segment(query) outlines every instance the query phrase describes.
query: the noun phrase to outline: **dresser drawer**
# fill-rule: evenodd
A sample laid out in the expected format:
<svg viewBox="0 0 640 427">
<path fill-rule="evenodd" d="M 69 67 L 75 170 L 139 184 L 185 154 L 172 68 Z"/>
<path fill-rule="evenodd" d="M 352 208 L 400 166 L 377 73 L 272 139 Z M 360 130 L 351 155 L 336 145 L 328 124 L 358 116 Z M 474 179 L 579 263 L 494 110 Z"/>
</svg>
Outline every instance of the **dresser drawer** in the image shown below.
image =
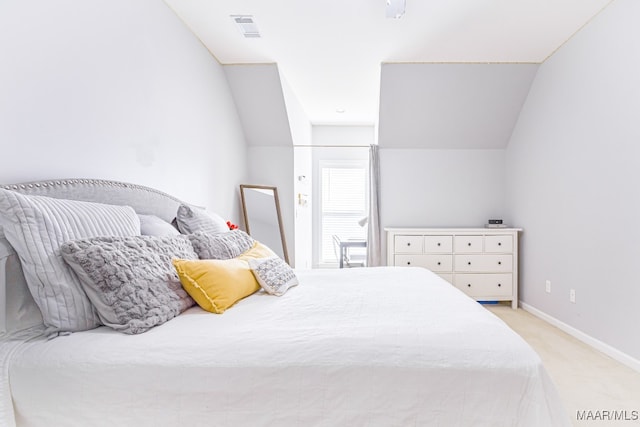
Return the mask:
<svg viewBox="0 0 640 427">
<path fill-rule="evenodd" d="M 508 297 L 512 295 L 513 291 L 513 287 L 512 274 L 456 274 L 454 280 L 454 285 L 458 288 L 462 290 L 468 295 L 475 298 L 484 297 Z"/>
<path fill-rule="evenodd" d="M 490 253 L 511 253 L 513 250 L 513 239 L 511 235 L 493 235 L 489 236 L 485 236 L 485 252 Z"/>
<path fill-rule="evenodd" d="M 426 267 L 425 255 L 419 254 L 398 254 L 394 256 L 394 266 L 417 267 Z"/>
<path fill-rule="evenodd" d="M 478 253 L 483 251 L 483 236 L 469 236 L 461 235 L 454 237 L 454 247 L 456 253 Z"/>
<path fill-rule="evenodd" d="M 513 272 L 513 256 L 510 254 L 505 254 L 501 255 L 497 254 L 470 254 L 468 255 L 455 255 L 454 264 L 456 271 L 463 272 L 493 272 L 497 273 L 502 272 Z"/>
<path fill-rule="evenodd" d="M 453 272 L 453 255 L 425 255 L 424 257 L 425 267 L 432 271 L 437 272 Z"/>
<path fill-rule="evenodd" d="M 398 254 L 400 255 L 395 255 L 395 266 L 408 266 L 423 267 L 435 272 L 451 272 L 453 263 L 453 255 L 427 255 L 421 254 L 412 255 L 408 254 L 404 255 Z"/>
<path fill-rule="evenodd" d="M 423 243 L 424 237 L 420 235 L 396 235 L 394 240 L 395 252 L 398 253 L 423 253 Z"/>
<path fill-rule="evenodd" d="M 477 300 L 484 301 L 511 301 L 511 307 L 515 309 L 518 305 L 518 241 L 520 229 L 510 228 L 464 228 L 386 228 L 387 236 L 387 265 L 422 267 L 428 269 Z"/>
<path fill-rule="evenodd" d="M 424 252 L 435 253 L 451 253 L 453 246 L 453 236 L 448 236 L 445 235 L 441 236 L 424 236 Z"/>
</svg>

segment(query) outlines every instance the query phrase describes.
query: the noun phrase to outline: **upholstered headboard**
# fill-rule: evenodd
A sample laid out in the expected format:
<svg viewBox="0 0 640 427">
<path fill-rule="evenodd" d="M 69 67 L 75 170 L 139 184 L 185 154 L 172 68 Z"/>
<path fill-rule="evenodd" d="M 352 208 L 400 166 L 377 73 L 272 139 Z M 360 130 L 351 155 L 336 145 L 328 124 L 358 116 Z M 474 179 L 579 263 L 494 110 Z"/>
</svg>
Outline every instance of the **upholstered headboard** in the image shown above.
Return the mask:
<svg viewBox="0 0 640 427">
<path fill-rule="evenodd" d="M 36 181 L 16 184 L 0 185 L 0 187 L 25 194 L 36 195 L 65 199 L 88 201 L 110 204 L 131 206 L 137 213 L 155 215 L 170 223 L 175 217 L 178 208 L 182 201 L 168 194 L 158 190 L 140 185 L 115 181 L 95 179 L 60 179 L 54 180 Z"/>
<path fill-rule="evenodd" d="M 176 198 L 159 190 L 139 185 L 115 181 L 95 179 L 59 179 L 2 185 L 0 187 L 25 194 L 65 199 L 131 206 L 139 214 L 154 215 L 168 222 L 174 220 L 178 208 L 183 202 Z M 42 324 L 42 317 L 27 287 L 18 256 L 0 229 L 0 310 L 0 336 Z"/>
</svg>

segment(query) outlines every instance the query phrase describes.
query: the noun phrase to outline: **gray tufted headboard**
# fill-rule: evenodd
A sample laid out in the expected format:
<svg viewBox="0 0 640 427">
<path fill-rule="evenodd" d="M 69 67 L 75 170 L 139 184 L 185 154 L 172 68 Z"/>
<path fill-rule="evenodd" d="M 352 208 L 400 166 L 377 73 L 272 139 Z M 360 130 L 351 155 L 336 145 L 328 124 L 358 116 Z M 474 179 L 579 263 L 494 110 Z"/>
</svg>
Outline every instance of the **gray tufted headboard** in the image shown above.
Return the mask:
<svg viewBox="0 0 640 427">
<path fill-rule="evenodd" d="M 140 185 L 115 181 L 95 179 L 57 179 L 53 180 L 36 181 L 16 184 L 0 185 L 0 187 L 26 194 L 66 199 L 97 202 L 110 204 L 131 206 L 138 214 L 151 214 L 159 217 L 166 221 L 171 222 L 175 217 L 178 208 L 182 201 L 168 194 L 158 190 Z"/>
</svg>

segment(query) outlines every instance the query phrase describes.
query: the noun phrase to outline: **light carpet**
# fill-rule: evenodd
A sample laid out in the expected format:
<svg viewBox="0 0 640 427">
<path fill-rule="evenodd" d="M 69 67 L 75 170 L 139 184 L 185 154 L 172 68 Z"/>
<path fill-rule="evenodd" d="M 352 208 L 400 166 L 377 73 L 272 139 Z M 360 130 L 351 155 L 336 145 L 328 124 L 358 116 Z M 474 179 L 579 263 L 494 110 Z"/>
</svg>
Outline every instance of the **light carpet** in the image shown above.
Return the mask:
<svg viewBox="0 0 640 427">
<path fill-rule="evenodd" d="M 557 387 L 564 405 L 575 426 L 640 426 L 640 373 L 585 344 L 550 324 L 521 309 L 513 310 L 508 306 L 500 305 L 487 305 L 486 307 L 499 317 L 526 340 L 539 355 Z"/>
</svg>

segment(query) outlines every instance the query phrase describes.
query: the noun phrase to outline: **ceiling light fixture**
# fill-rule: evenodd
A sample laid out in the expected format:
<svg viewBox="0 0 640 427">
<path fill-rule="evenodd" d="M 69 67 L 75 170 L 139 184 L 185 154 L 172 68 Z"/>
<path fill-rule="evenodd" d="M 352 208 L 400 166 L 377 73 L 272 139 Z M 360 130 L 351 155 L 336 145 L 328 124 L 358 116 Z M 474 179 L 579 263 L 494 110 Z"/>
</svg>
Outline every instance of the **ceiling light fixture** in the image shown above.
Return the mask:
<svg viewBox="0 0 640 427">
<path fill-rule="evenodd" d="M 406 0 L 386 0 L 386 18 L 390 18 L 397 19 L 401 18 L 404 15 L 405 11 Z"/>
<path fill-rule="evenodd" d="M 252 15 L 230 15 L 238 27 L 240 31 L 245 38 L 260 38 L 261 36 L 255 23 Z"/>
</svg>

